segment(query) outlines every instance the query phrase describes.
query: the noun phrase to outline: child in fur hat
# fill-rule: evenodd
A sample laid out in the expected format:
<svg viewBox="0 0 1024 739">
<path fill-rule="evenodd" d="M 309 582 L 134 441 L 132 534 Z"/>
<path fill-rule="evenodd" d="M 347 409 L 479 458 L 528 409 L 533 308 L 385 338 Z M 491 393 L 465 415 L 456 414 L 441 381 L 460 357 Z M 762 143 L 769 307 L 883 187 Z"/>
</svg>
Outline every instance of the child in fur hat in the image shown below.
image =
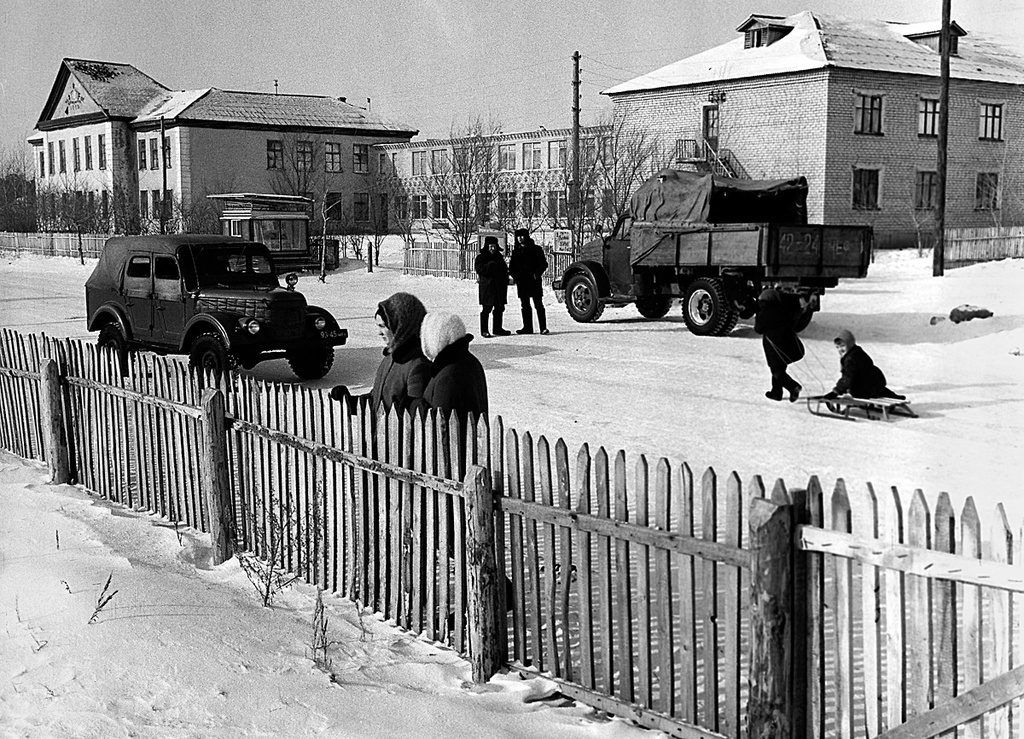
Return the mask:
<svg viewBox="0 0 1024 739">
<path fill-rule="evenodd" d="M 853 397 L 864 398 L 890 398 L 902 400 L 906 397 L 898 394 L 888 388 L 885 376 L 881 369 L 877 367 L 864 349 L 858 345 L 852 332 L 844 329 L 834 338 L 834 344 L 840 356 L 841 376 L 832 391 L 823 397 L 834 398 L 847 393 Z"/>
</svg>

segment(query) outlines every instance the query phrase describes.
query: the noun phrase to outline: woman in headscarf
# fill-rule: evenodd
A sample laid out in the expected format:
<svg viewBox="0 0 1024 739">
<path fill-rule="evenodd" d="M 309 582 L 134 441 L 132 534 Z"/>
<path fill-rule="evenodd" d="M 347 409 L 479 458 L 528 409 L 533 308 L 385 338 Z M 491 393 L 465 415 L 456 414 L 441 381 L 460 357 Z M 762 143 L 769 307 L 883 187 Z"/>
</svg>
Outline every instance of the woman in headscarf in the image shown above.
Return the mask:
<svg viewBox="0 0 1024 739">
<path fill-rule="evenodd" d="M 372 390 L 367 394 L 375 411 L 382 405 L 387 412 L 394 407 L 400 413 L 410 408 L 414 400 L 422 398 L 429 378 L 430 365 L 421 350 L 420 329 L 426 310 L 421 301 L 413 295 L 399 291 L 380 303 L 374 317 L 384 347 L 383 358 L 377 370 Z M 347 386 L 338 385 L 331 390 L 330 397 L 339 400 L 349 395 Z"/>
</svg>

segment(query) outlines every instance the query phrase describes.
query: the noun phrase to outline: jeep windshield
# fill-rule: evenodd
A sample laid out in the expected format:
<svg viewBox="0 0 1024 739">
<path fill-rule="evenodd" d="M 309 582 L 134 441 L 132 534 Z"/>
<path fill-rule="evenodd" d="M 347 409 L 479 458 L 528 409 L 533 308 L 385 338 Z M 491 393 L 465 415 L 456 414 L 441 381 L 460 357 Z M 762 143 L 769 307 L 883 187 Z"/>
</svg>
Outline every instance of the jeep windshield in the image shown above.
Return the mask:
<svg viewBox="0 0 1024 739">
<path fill-rule="evenodd" d="M 186 257 L 184 261 L 192 261 L 193 274 L 189 281 L 201 288 L 208 287 L 255 287 L 272 288 L 280 285 L 268 250 L 263 245 L 246 244 L 208 245 L 191 249 L 191 260 Z"/>
</svg>

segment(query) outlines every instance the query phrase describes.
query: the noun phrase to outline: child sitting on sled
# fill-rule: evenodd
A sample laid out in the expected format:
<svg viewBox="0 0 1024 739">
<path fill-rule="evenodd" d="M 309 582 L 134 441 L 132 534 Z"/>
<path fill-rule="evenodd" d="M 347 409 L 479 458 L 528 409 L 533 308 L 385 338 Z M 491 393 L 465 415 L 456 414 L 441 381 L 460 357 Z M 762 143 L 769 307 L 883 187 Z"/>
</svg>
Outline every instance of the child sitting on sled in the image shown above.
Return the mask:
<svg viewBox="0 0 1024 739">
<path fill-rule="evenodd" d="M 843 329 L 833 341 L 840 356 L 841 376 L 832 391 L 822 397 L 833 399 L 845 394 L 860 398 L 890 398 L 905 401 L 905 396 L 897 394 L 887 387 L 884 373 L 876 366 L 864 349 L 856 344 L 855 338 L 851 332 Z"/>
</svg>

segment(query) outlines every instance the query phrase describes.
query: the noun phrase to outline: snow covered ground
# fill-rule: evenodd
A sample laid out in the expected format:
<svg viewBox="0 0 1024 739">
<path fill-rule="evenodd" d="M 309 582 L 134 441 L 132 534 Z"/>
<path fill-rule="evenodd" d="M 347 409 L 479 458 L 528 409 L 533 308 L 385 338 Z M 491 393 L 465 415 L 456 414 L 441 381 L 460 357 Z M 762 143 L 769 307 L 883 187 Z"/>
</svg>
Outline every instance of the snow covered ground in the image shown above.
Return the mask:
<svg viewBox="0 0 1024 739">
<path fill-rule="evenodd" d="M 6 680 L 0 687 L 0 730 L 11 736 L 391 736 L 414 732 L 429 736 L 626 736 L 634 730 L 622 722 L 594 723 L 595 715 L 579 707 L 539 710 L 524 697 L 542 694 L 550 685 L 500 675 L 482 692 L 463 689 L 469 667 L 452 654 L 407 637 L 337 601 L 330 602 L 339 684 L 334 686 L 305 659 L 312 598 L 308 588 L 293 590 L 271 611 L 260 608 L 236 564 L 209 568 L 202 537 L 178 536 L 159 521 L 121 512 L 74 489 L 41 486 L 41 471 L 5 456 L 0 465 L 0 599 L 7 637 L 0 649 Z M 945 490 L 956 507 L 972 495 L 985 521 L 996 502 L 1005 503 L 1015 531 L 1024 519 L 1021 466 L 1024 409 L 1024 260 L 982 264 L 932 278 L 929 254 L 882 252 L 865 280 L 848 280 L 825 295 L 822 311 L 803 334 L 808 356 L 792 370 L 809 394 L 829 390 L 839 373 L 832 339 L 843 327 L 852 331 L 886 373 L 893 388 L 908 395 L 921 418 L 848 422 L 809 415 L 804 404 L 773 403 L 762 396 L 769 383 L 759 338 L 745 321 L 727 338 L 698 338 L 686 330 L 677 306 L 666 320 L 646 321 L 631 307 L 607 311 L 597 324 L 575 324 L 550 293 L 546 296 L 551 334 L 476 340 L 472 343 L 487 371 L 491 409 L 519 430 L 566 440 L 572 453 L 583 443 L 689 463 L 697 474 L 710 465 L 722 476 L 735 469 L 745 484 L 754 474 L 800 487 L 815 473 L 828 491 L 840 476 L 850 485 L 897 486 L 905 500 L 918 487 L 932 503 Z M 392 245 L 372 274 L 354 262 L 322 283 L 306 275 L 298 285 L 310 301 L 332 310 L 352 336 L 321 386 L 345 383 L 357 392 L 368 388 L 381 354 L 372 318 L 377 302 L 398 289 L 416 293 L 430 309 L 453 310 L 478 334 L 475 283 L 400 275 L 400 252 Z M 0 254 L 0 326 L 86 339 L 83 286 L 93 263 Z M 944 317 L 963 302 L 990 309 L 994 317 L 955 325 Z M 120 592 L 93 625 L 86 624 L 109 573 Z M 292 381 L 286 365 L 278 360 L 254 368 L 257 377 Z M 520 327 L 515 305 L 506 314 L 506 327 Z"/>
</svg>

